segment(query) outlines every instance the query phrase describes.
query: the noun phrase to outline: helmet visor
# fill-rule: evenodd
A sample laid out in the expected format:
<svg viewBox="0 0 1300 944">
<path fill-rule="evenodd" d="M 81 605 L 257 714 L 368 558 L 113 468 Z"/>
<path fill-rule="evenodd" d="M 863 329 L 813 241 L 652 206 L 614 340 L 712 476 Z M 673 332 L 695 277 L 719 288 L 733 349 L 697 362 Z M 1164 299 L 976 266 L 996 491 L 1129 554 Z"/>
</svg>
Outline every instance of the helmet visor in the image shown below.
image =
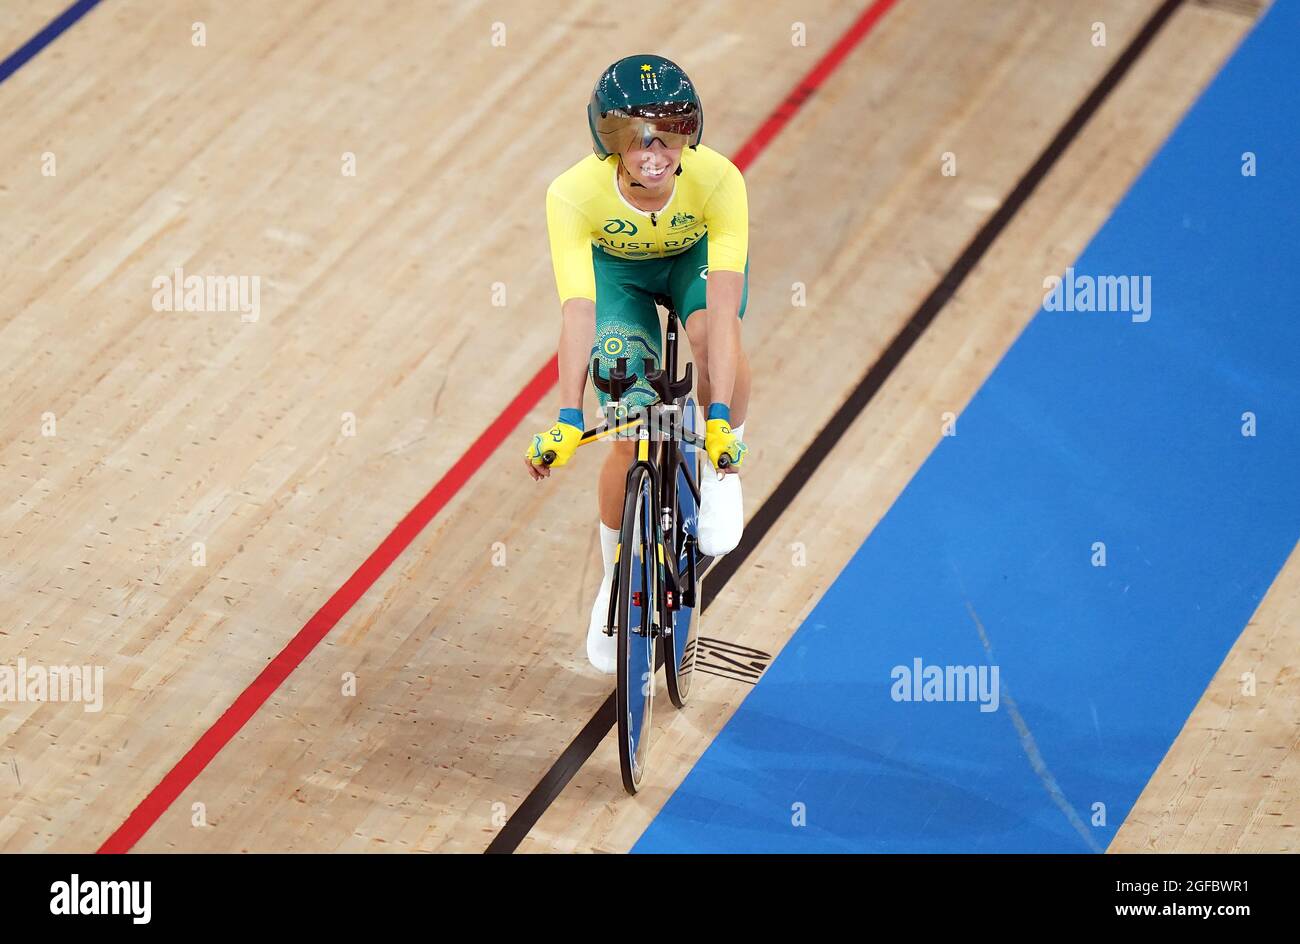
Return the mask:
<svg viewBox="0 0 1300 944">
<path fill-rule="evenodd" d="M 606 150 L 612 153 L 624 153 L 631 150 L 646 148 L 657 138 L 665 147 L 673 149 L 683 148 L 698 142 L 700 123 L 699 109 L 690 103 L 669 103 L 660 105 L 640 106 L 626 110 L 615 110 L 602 115 L 597 123 L 596 131 Z"/>
</svg>

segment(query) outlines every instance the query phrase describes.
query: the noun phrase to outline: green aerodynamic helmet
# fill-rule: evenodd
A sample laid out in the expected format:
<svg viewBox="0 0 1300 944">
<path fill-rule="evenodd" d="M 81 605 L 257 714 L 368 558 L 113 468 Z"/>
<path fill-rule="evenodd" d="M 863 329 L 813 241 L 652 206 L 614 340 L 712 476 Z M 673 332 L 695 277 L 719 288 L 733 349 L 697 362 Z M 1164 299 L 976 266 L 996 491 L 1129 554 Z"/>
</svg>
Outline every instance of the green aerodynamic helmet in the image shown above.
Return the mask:
<svg viewBox="0 0 1300 944">
<path fill-rule="evenodd" d="M 602 73 L 593 90 L 588 108 L 589 124 L 595 153 L 602 159 L 635 147 L 647 147 L 657 137 L 669 148 L 698 147 L 702 134 L 702 106 L 693 84 L 683 70 L 672 61 L 656 55 L 643 54 L 626 57 L 612 64 Z"/>
</svg>

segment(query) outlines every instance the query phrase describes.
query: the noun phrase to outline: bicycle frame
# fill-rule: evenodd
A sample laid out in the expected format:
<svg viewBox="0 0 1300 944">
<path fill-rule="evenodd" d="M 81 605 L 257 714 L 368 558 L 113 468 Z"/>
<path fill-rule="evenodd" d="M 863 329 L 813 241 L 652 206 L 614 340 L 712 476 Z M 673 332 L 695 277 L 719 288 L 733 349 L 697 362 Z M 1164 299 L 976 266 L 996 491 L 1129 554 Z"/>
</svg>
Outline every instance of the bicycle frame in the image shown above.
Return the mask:
<svg viewBox="0 0 1300 944">
<path fill-rule="evenodd" d="M 665 370 L 654 370 L 649 360 L 645 361 L 646 379 L 659 395 L 659 399 L 647 407 L 642 420 L 636 423 L 637 451 L 628 471 L 625 488 L 630 490 L 636 470 L 643 467 L 650 477 L 652 488 L 652 515 L 658 530 L 655 539 L 663 589 L 656 603 L 661 632 L 671 632 L 671 613 L 683 606 L 693 607 L 697 577 L 694 555 L 684 584 L 678 566 L 681 548 L 675 547 L 678 471 L 684 472 L 686 482 L 698 507 L 700 500 L 699 485 L 679 446 L 684 441 L 703 451 L 704 439 L 685 427 L 682 412 L 692 384 L 691 364 L 682 378 L 676 378 L 679 322 L 675 310 L 669 304 L 666 328 Z M 597 360 L 592 364 L 593 382 L 612 395 L 624 392 L 636 382 L 636 376 L 626 374 L 626 359 L 620 358 L 608 378 L 600 378 Z M 616 601 L 612 595 L 605 625 L 607 634 L 614 626 Z M 651 430 L 660 431 L 652 462 Z M 664 547 L 665 538 L 675 543 L 667 554 Z M 615 565 L 615 583 L 622 564 L 620 560 Z"/>
</svg>

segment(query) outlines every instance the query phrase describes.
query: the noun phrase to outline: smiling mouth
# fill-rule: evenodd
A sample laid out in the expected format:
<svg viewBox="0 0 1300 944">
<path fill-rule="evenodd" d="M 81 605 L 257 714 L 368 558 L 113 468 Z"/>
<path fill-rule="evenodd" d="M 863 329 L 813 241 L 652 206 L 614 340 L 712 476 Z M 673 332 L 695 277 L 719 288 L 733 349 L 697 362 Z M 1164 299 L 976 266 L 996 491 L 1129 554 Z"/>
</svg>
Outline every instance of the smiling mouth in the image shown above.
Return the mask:
<svg viewBox="0 0 1300 944">
<path fill-rule="evenodd" d="M 669 166 L 667 163 L 658 164 L 651 160 L 641 162 L 640 170 L 642 175 L 649 179 L 660 179 L 666 176 Z"/>
</svg>

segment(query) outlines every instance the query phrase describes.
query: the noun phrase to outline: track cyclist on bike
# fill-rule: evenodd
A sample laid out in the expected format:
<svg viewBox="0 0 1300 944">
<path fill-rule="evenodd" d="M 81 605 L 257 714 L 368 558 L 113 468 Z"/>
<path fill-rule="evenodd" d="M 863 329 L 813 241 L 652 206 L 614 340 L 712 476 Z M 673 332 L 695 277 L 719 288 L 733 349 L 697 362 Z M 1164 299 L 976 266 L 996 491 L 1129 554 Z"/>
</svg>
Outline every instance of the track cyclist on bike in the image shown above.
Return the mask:
<svg viewBox="0 0 1300 944">
<path fill-rule="evenodd" d="M 657 55 L 634 55 L 615 62 L 603 72 L 592 93 L 587 113 L 595 154 L 578 162 L 551 182 L 546 199 L 548 234 L 563 316 L 558 347 L 560 408 L 556 425 L 532 437 L 525 459 L 529 473 L 538 481 L 571 460 L 584 430 L 583 399 L 591 356 L 598 356 L 605 375 L 622 356 L 640 379 L 621 401 L 633 413 L 657 398 L 644 379 L 644 356 L 662 366 L 661 326 L 654 296 L 670 297 L 690 341 L 700 403 L 708 403 L 698 534 L 701 553 L 715 558 L 733 549 L 742 535 L 743 513 L 739 471 L 748 449 L 742 440 L 750 392 L 750 369 L 739 338 L 747 297 L 748 208 L 743 175 L 726 157 L 700 144 L 704 113 L 693 84 L 679 66 Z M 586 649 L 590 662 L 605 674 L 616 671 L 616 640 L 604 633 L 627 470 L 632 461 L 634 441 L 616 440 L 605 454 L 598 490 L 604 576 L 591 613 Z M 730 463 L 721 475 L 716 467 L 725 453 Z M 547 450 L 556 454 L 550 467 L 542 459 Z M 607 398 L 597 390 L 602 409 Z"/>
</svg>

